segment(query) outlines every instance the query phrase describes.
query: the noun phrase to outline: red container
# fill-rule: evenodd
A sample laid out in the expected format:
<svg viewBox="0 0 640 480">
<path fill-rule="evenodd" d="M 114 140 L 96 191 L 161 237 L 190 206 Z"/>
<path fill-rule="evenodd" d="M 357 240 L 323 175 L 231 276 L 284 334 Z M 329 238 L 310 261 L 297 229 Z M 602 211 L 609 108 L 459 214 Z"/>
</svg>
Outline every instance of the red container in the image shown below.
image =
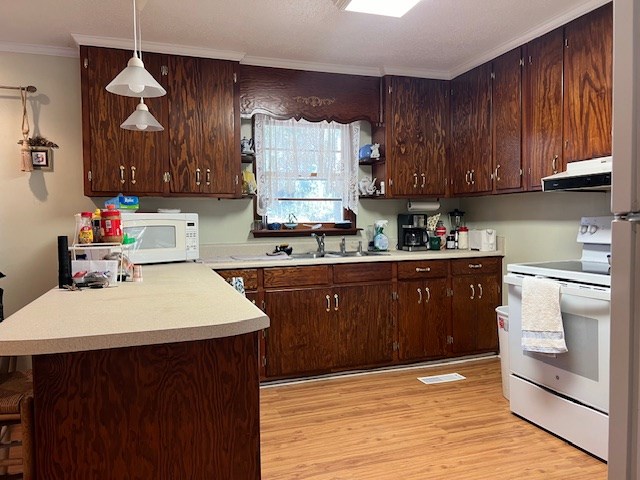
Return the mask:
<svg viewBox="0 0 640 480">
<path fill-rule="evenodd" d="M 107 243 L 122 243 L 123 237 L 122 225 L 120 212 L 112 205 L 109 205 L 109 210 L 102 210 L 101 215 L 101 241 Z"/>
</svg>

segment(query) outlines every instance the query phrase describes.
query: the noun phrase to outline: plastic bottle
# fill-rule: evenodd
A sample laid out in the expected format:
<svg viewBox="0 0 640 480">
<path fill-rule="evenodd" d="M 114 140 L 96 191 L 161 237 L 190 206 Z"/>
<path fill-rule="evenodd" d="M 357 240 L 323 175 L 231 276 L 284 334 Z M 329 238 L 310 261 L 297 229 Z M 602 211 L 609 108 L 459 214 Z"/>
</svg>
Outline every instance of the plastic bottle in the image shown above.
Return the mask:
<svg viewBox="0 0 640 480">
<path fill-rule="evenodd" d="M 88 244 L 93 243 L 94 237 L 93 237 L 92 214 L 91 212 L 82 212 L 80 216 L 80 226 L 78 234 L 78 243 L 83 244 Z"/>
<path fill-rule="evenodd" d="M 102 242 L 109 243 L 122 243 L 123 239 L 123 235 L 120 212 L 116 210 L 114 205 L 108 205 L 107 210 L 102 210 L 101 215 L 101 230 L 100 230 Z"/>
<path fill-rule="evenodd" d="M 374 237 L 373 241 L 374 245 L 374 249 L 380 251 L 384 251 L 388 250 L 389 241 L 387 236 L 383 232 L 384 227 L 387 225 L 388 221 L 386 220 L 379 220 L 374 223 Z"/>
<path fill-rule="evenodd" d="M 460 226 L 458 232 L 458 249 L 464 250 L 468 250 L 469 248 L 469 232 L 468 227 L 464 226 Z"/>
</svg>

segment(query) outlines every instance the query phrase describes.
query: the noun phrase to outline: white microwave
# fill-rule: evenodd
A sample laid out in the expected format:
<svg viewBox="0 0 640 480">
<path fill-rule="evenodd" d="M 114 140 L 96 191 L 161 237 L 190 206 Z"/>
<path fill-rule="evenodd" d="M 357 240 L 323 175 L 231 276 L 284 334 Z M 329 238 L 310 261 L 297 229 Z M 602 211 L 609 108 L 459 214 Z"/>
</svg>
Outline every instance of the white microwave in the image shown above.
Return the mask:
<svg viewBox="0 0 640 480">
<path fill-rule="evenodd" d="M 129 245 L 125 253 L 134 264 L 142 264 L 177 262 L 199 259 L 199 243 L 198 214 L 192 213 L 134 213 L 124 212 L 121 214 L 123 231 L 127 236 L 135 238 L 135 242 Z"/>
</svg>

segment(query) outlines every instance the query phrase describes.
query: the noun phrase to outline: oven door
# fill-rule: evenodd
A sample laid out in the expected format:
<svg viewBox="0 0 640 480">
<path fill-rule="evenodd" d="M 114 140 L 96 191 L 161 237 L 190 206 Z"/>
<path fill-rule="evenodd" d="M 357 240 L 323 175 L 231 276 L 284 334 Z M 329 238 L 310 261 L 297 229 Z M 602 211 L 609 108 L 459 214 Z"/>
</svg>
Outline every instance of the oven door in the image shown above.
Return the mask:
<svg viewBox="0 0 640 480">
<path fill-rule="evenodd" d="M 523 275 L 509 274 L 503 279 L 508 286 L 510 370 L 512 374 L 608 414 L 609 400 L 610 289 L 603 287 L 594 287 L 561 281 L 561 299 L 560 303 L 566 342 L 568 351 L 562 354 L 544 354 L 523 351 L 521 345 L 521 300 Z"/>
</svg>

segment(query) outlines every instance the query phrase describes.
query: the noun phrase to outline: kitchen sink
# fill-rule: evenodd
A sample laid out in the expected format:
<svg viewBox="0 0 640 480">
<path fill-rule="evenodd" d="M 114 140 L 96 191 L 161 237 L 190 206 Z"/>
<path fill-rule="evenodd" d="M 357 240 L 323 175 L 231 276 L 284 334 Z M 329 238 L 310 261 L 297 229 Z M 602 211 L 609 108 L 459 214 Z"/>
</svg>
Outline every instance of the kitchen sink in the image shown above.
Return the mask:
<svg viewBox="0 0 640 480">
<path fill-rule="evenodd" d="M 351 257 L 372 256 L 376 256 L 389 255 L 389 252 L 378 252 L 362 251 L 364 252 L 354 251 L 340 252 L 332 251 L 328 251 L 323 254 L 316 252 L 293 253 L 289 256 L 293 259 L 302 259 L 327 258 L 340 258 Z"/>
</svg>

